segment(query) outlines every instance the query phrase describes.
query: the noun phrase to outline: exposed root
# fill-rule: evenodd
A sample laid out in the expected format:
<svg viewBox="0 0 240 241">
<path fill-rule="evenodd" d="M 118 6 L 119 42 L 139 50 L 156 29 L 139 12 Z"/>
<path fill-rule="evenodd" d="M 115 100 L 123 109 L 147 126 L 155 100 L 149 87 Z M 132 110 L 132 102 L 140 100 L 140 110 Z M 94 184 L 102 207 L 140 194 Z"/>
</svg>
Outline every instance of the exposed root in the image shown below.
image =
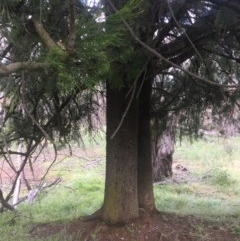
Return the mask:
<svg viewBox="0 0 240 241">
<path fill-rule="evenodd" d="M 139 211 L 140 215 L 145 216 L 151 216 L 155 214 L 158 214 L 159 212 L 156 208 L 152 209 L 148 209 L 141 207 L 140 206 Z"/>
<path fill-rule="evenodd" d="M 100 220 L 102 217 L 103 212 L 103 208 L 101 206 L 101 208 L 92 214 L 85 217 L 81 217 L 81 220 L 85 222 L 85 221 L 89 221 Z"/>
</svg>

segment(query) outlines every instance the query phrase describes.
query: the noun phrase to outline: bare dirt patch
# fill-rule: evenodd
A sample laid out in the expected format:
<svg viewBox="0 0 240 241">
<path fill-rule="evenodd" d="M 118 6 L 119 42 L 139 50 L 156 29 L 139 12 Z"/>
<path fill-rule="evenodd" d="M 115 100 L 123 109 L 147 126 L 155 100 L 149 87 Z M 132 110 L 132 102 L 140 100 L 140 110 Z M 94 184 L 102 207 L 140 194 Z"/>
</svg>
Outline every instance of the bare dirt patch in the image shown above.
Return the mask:
<svg viewBox="0 0 240 241">
<path fill-rule="evenodd" d="M 94 240 L 103 241 L 160 241 L 235 241 L 240 240 L 240 236 L 237 236 L 233 229 L 231 229 L 229 224 L 225 223 L 213 223 L 202 220 L 192 216 L 178 216 L 174 214 L 162 213 L 157 213 L 150 215 L 143 213 L 140 218 L 126 225 L 120 226 L 108 226 L 99 220 L 86 221 L 78 220 L 73 221 L 66 224 L 53 223 L 51 224 L 44 224 L 36 227 L 31 231 L 31 235 L 35 236 L 48 237 L 62 232 L 65 240 L 66 236 L 70 236 L 73 240 L 96 241 Z"/>
</svg>

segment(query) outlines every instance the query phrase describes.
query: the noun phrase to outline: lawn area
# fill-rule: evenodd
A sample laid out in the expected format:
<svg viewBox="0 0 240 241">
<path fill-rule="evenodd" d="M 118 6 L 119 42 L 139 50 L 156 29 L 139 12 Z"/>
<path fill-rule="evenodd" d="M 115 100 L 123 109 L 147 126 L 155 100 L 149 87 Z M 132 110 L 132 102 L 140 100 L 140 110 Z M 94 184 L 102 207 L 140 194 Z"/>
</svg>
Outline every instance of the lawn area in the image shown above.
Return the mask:
<svg viewBox="0 0 240 241">
<path fill-rule="evenodd" d="M 85 142 L 84 146 L 79 147 L 73 145 L 72 155 L 66 155 L 66 151 L 62 150 L 57 161 L 53 166 L 47 177 L 49 181 L 61 176 L 61 182 L 57 185 L 44 190 L 33 204 L 22 203 L 18 208 L 16 213 L 7 212 L 0 214 L 0 225 L 1 241 L 25 241 L 29 240 L 36 241 L 45 240 L 50 241 L 97 240 L 181 240 L 240 240 L 240 147 L 240 138 L 199 140 L 192 143 L 184 140 L 176 145 L 176 150 L 174 155 L 173 178 L 154 185 L 156 204 L 160 213 L 150 218 L 145 215 L 138 221 L 123 227 L 110 229 L 97 221 L 92 222 L 82 222 L 78 217 L 89 215 L 98 210 L 102 204 L 104 191 L 105 161 L 105 144 L 102 138 L 98 136 L 94 142 Z M 50 161 L 43 163 L 44 168 L 48 165 Z"/>
</svg>

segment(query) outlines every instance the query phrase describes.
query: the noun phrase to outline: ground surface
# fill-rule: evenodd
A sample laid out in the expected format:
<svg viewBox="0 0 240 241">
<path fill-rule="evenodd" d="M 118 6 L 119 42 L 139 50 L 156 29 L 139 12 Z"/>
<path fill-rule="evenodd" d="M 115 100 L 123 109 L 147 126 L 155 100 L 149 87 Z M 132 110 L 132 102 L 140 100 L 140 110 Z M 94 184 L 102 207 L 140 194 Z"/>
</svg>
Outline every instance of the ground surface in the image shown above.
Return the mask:
<svg viewBox="0 0 240 241">
<path fill-rule="evenodd" d="M 65 238 L 67 233 L 72 239 L 70 240 L 83 241 L 120 241 L 124 240 L 129 241 L 148 241 L 146 240 L 155 241 L 235 241 L 240 240 L 240 236 L 237 236 L 228 224 L 218 224 L 204 221 L 191 216 L 186 217 L 173 214 L 159 213 L 152 215 L 142 214 L 139 219 L 126 225 L 117 227 L 109 227 L 100 221 L 99 220 L 87 221 L 76 220 L 66 224 L 45 224 L 33 227 L 30 235 L 42 237 L 46 237 L 63 232 Z"/>
<path fill-rule="evenodd" d="M 140 218 L 126 225 L 114 227 L 114 226 L 109 227 L 99 220 L 97 219 L 89 221 L 82 221 L 81 219 L 62 224 L 60 223 L 51 223 L 35 226 L 31 229 L 31 235 L 41 237 L 48 237 L 63 232 L 64 237 L 68 236 L 75 241 L 96 241 L 94 240 L 103 241 L 153 241 L 240 241 L 240 234 L 236 227 L 231 226 L 231 223 L 224 223 L 212 222 L 191 216 L 182 216 L 170 213 L 156 213 L 150 215 L 142 211 Z M 174 173 L 173 178 L 158 184 L 163 185 L 168 182 L 178 184 L 184 182 L 192 182 L 195 180 L 191 175 L 187 167 L 183 166 L 176 162 L 173 167 Z"/>
<path fill-rule="evenodd" d="M 230 225 L 232 223 L 213 223 L 191 216 L 180 216 L 175 214 L 163 213 L 157 213 L 152 215 L 142 212 L 140 218 L 126 225 L 116 227 L 114 226 L 109 227 L 103 223 L 100 219 L 96 219 L 89 221 L 83 221 L 82 219 L 61 223 L 56 223 L 34 224 L 30 227 L 29 232 L 32 237 L 41 237 L 44 241 L 44 237 L 49 237 L 63 233 L 64 237 L 62 241 L 65 241 L 67 236 L 72 241 L 125 241 L 143 241 L 147 240 L 152 241 L 240 241 L 240 229 L 238 230 Z M 179 183 L 193 181 L 187 169 L 181 168 L 183 167 L 177 168 L 177 164 L 175 164 L 174 170 L 175 176 L 171 181 Z M 30 182 L 38 180 L 44 173 L 40 167 L 34 174 L 27 168 L 25 175 Z M 89 155 L 83 154 L 90 159 L 95 159 L 95 155 L 92 151 Z M 5 181 L 11 179 L 8 175 L 4 176 L 1 172 L 1 179 L 5 179 Z"/>
</svg>

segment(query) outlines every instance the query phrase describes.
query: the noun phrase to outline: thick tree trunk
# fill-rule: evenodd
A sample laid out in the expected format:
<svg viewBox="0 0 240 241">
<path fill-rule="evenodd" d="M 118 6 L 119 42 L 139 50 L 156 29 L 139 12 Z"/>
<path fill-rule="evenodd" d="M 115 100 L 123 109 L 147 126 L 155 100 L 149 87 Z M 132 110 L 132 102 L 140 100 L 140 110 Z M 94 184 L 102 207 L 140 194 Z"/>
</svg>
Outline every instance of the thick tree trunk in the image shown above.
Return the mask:
<svg viewBox="0 0 240 241">
<path fill-rule="evenodd" d="M 113 133 L 117 128 L 124 113 L 129 103 L 129 88 L 114 89 L 107 85 L 107 152 L 106 157 L 107 161 L 106 166 L 106 173 L 105 194 L 103 208 L 103 220 L 108 223 L 113 224 L 126 223 L 139 216 L 138 192 L 137 183 L 137 142 L 138 120 L 138 101 L 134 98 L 130 108 L 127 113 L 121 127 L 115 136 L 112 138 Z"/>
<path fill-rule="evenodd" d="M 113 72 L 117 78 L 122 80 L 121 87 L 114 89 L 113 86 L 107 86 L 107 158 L 105 195 L 102 213 L 104 221 L 114 224 L 119 223 L 126 223 L 139 216 L 139 208 L 143 208 L 149 211 L 155 210 L 153 191 L 151 151 L 150 118 L 151 80 L 147 79 L 142 86 L 139 98 L 135 96 L 120 128 L 116 136 L 112 139 L 111 137 L 118 126 L 129 104 L 133 89 L 125 87 L 134 83 L 138 75 L 142 73 L 142 69 L 146 64 L 148 57 L 140 50 L 140 46 L 129 39 L 129 46 L 133 47 L 135 52 L 127 62 L 125 69 L 121 60 L 115 62 L 112 66 Z M 152 40 L 152 35 L 147 32 L 152 30 L 148 22 L 152 20 L 151 9 L 152 5 L 145 0 L 142 6 L 146 11 L 139 17 L 140 25 L 134 26 L 135 33 L 145 42 Z M 105 6 L 107 10 L 111 10 L 107 14 L 111 15 L 112 4 L 119 10 L 128 0 L 119 1 L 114 0 L 112 1 L 105 1 Z M 119 49 L 119 53 L 125 52 L 125 47 Z M 132 77 L 131 67 L 134 71 L 136 76 Z M 139 90 L 138 87 L 135 94 L 136 96 Z M 128 33 L 125 38 L 128 42 Z M 117 53 L 115 48 L 113 53 Z M 139 114 L 139 105 L 141 109 Z"/>
<path fill-rule="evenodd" d="M 139 207 L 143 208 L 148 211 L 155 211 L 155 204 L 153 190 L 152 162 L 151 155 L 151 135 L 150 120 L 151 98 L 151 79 L 146 79 L 142 87 L 141 92 L 139 98 L 139 111 L 138 146 L 138 189 Z"/>
</svg>

